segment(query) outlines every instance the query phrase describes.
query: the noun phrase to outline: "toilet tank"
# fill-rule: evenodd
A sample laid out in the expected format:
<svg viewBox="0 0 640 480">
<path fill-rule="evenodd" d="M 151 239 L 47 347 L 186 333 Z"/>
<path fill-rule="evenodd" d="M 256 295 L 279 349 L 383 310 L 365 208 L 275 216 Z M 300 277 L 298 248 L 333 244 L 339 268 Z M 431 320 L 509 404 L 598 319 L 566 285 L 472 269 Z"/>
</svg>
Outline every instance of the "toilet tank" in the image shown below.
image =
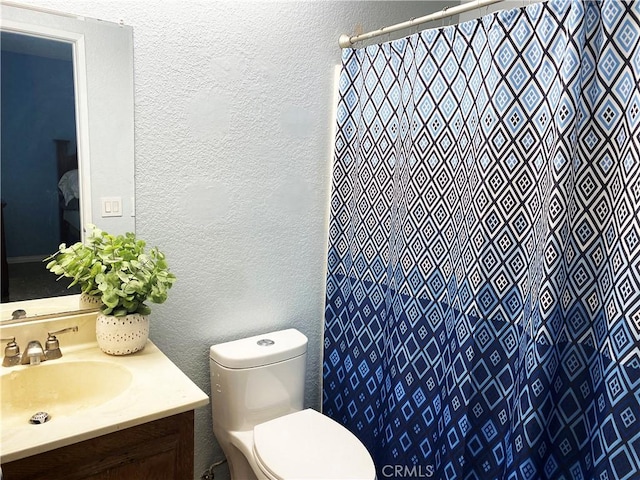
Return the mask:
<svg viewBox="0 0 640 480">
<path fill-rule="evenodd" d="M 211 402 L 214 428 L 221 428 L 227 431 L 242 431 L 251 430 L 255 425 L 303 409 L 307 343 L 307 337 L 295 329 L 288 329 L 210 346 Z"/>
</svg>

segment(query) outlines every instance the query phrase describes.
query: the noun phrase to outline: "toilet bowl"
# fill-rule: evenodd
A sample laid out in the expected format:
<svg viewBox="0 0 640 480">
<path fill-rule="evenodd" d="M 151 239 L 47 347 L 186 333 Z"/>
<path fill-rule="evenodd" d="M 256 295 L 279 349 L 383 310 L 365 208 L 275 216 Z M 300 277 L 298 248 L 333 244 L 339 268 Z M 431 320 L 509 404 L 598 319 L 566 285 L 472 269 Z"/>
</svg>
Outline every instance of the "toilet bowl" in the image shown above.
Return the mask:
<svg viewBox="0 0 640 480">
<path fill-rule="evenodd" d="M 210 348 L 210 361 L 213 425 L 214 433 L 227 458 L 232 480 L 301 480 L 305 479 L 328 480 L 375 480 L 375 468 L 370 455 L 362 443 L 346 428 L 324 415 L 312 409 L 303 409 L 307 338 L 295 328 L 215 345 Z"/>
</svg>

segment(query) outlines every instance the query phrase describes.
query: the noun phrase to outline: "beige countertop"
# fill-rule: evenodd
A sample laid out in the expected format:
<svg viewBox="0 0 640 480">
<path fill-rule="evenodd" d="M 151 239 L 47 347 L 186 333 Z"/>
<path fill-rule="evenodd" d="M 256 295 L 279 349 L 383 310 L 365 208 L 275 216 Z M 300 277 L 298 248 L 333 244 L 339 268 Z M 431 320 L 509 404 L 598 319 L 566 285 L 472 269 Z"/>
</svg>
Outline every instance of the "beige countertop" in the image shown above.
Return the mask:
<svg viewBox="0 0 640 480">
<path fill-rule="evenodd" d="M 121 382 L 116 396 L 96 405 L 75 407 L 70 411 L 54 401 L 45 407 L 52 418 L 46 423 L 35 425 L 29 423 L 29 415 L 23 412 L 10 411 L 3 407 L 4 412 L 0 418 L 0 457 L 2 463 L 8 462 L 176 414 L 207 405 L 209 397 L 179 369 L 150 341 L 142 351 L 126 356 L 112 356 L 104 353 L 92 342 L 64 346 L 64 337 L 60 337 L 64 357 L 33 366 L 0 367 L 0 376 L 12 375 L 17 379 L 23 369 L 43 369 L 56 364 L 57 372 L 63 372 L 63 364 L 89 363 L 93 362 L 113 364 L 103 371 L 126 371 L 123 377 L 125 381 L 113 379 L 114 383 Z M 93 381 L 104 382 L 108 391 L 110 379 L 108 373 L 104 377 Z M 0 392 L 4 403 L 9 397 L 9 392 Z M 3 338 L 12 332 L 1 331 Z"/>
</svg>

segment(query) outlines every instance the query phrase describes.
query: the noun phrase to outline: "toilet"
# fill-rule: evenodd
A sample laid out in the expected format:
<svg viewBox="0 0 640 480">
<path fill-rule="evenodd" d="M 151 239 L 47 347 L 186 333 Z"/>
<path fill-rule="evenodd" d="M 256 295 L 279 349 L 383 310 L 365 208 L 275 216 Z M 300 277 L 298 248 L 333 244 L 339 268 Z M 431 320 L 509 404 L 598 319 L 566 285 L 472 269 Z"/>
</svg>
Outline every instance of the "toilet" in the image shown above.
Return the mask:
<svg viewBox="0 0 640 480">
<path fill-rule="evenodd" d="M 307 337 L 295 329 L 289 329 L 210 346 L 211 401 L 214 433 L 225 454 L 233 480 L 303 480 L 307 479 L 326 480 L 374 480 L 376 476 L 372 458 L 362 443 L 346 428 L 316 410 L 303 408 L 307 347 Z"/>
</svg>

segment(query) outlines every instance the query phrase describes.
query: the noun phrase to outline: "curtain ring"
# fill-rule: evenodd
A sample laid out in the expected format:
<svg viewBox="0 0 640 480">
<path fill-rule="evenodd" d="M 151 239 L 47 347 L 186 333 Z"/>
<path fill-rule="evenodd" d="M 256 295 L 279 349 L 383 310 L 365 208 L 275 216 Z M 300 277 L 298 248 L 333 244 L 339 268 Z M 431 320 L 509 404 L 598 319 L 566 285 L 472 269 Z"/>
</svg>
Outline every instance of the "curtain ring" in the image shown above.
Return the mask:
<svg viewBox="0 0 640 480">
<path fill-rule="evenodd" d="M 418 32 L 418 25 L 416 24 L 413 25 L 414 30 L 414 34 L 417 34 Z M 416 17 L 412 17 L 411 16 L 410 21 L 413 23 Z"/>
<path fill-rule="evenodd" d="M 441 24 L 441 28 L 444 28 L 444 23 L 445 19 L 447 16 L 446 14 L 449 7 L 447 6 L 442 9 Z"/>
</svg>

